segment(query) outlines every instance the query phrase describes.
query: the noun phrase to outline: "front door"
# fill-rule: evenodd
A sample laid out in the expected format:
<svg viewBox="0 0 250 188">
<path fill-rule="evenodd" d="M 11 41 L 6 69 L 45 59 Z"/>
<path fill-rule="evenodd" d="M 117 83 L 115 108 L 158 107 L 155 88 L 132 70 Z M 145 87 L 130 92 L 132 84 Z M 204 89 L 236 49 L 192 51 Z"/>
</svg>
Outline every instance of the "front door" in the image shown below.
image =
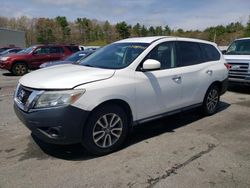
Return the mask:
<svg viewBox="0 0 250 188">
<path fill-rule="evenodd" d="M 181 95 L 182 87 L 181 72 L 176 68 L 175 46 L 175 42 L 164 42 L 155 47 L 147 56 L 144 60 L 149 59 L 153 59 L 158 60 L 161 64 L 161 69 L 159 70 L 145 72 L 141 71 L 139 66 L 138 69 L 135 73 L 135 80 L 137 80 L 136 87 L 136 109 L 137 115 L 136 120 L 140 120 L 174 110 L 178 109 L 181 104 Z"/>
<path fill-rule="evenodd" d="M 32 54 L 32 58 L 30 59 L 31 63 L 30 64 L 32 68 L 39 68 L 39 67 L 42 63 L 50 61 L 50 51 L 49 47 L 48 47 L 42 46 L 44 47 L 39 47 L 34 50 Z"/>
</svg>

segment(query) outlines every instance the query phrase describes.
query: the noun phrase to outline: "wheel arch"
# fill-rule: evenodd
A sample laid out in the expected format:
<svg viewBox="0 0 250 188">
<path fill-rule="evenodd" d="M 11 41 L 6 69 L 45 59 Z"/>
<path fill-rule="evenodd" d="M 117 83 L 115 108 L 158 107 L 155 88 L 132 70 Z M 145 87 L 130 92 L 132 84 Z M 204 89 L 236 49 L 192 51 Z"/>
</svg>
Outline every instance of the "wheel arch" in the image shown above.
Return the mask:
<svg viewBox="0 0 250 188">
<path fill-rule="evenodd" d="M 12 69 L 15 64 L 18 63 L 24 63 L 29 69 L 28 63 L 26 61 L 22 60 L 14 60 L 12 64 L 11 69 Z"/>
<path fill-rule="evenodd" d="M 217 80 L 218 81 L 215 81 L 209 86 L 207 90 L 213 86 L 215 85 L 216 86 L 219 88 L 221 94 L 222 88 L 222 82 Z"/>
<path fill-rule="evenodd" d="M 133 118 L 133 116 L 131 108 L 129 104 L 125 101 L 121 99 L 109 99 L 111 100 L 107 100 L 101 103 L 94 108 L 91 112 L 89 116 L 90 118 L 91 113 L 92 113 L 99 108 L 105 105 L 115 104 L 116 105 L 120 106 L 125 111 L 128 116 L 127 116 L 128 118 L 129 126 L 132 126 Z"/>
</svg>

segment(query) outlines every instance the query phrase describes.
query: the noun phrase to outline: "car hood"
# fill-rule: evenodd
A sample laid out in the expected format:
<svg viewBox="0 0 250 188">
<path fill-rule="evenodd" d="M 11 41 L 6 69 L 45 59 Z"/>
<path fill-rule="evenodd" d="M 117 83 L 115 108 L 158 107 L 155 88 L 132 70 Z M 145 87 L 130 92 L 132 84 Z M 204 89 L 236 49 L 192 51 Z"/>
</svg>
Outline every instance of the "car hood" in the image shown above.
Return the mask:
<svg viewBox="0 0 250 188">
<path fill-rule="evenodd" d="M 23 54 L 14 53 L 11 53 L 4 55 L 10 58 L 18 58 L 16 57 L 20 58 L 25 57 L 29 57 L 30 55 L 31 54 L 21 53 Z"/>
<path fill-rule="evenodd" d="M 59 65 L 46 68 L 35 71 L 34 71 L 23 76 L 18 82 L 24 86 L 36 89 L 70 89 L 75 87 L 75 86 L 87 83 L 93 82 L 110 78 L 114 75 L 115 71 L 116 70 L 109 69 L 105 69 L 89 67 L 78 65 L 74 65 L 68 64 L 70 65 Z"/>
<path fill-rule="evenodd" d="M 224 55 L 225 60 L 228 61 L 242 62 L 243 60 L 243 62 L 248 61 L 249 63 L 250 59 L 250 55 Z"/>
</svg>

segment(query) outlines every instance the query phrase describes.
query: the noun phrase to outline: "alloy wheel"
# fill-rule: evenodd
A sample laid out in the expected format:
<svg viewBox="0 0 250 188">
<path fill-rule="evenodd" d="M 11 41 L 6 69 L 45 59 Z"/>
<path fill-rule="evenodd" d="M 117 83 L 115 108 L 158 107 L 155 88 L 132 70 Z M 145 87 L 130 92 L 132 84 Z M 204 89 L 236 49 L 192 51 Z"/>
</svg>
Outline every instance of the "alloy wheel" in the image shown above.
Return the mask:
<svg viewBox="0 0 250 188">
<path fill-rule="evenodd" d="M 15 64 L 14 70 L 17 76 L 18 75 L 22 75 L 26 73 L 26 66 L 23 64 L 17 64 L 16 66 Z"/>
<path fill-rule="evenodd" d="M 211 113 L 215 111 L 219 100 L 219 95 L 217 90 L 216 89 L 212 89 L 209 93 L 207 99 L 206 105 L 209 112 Z"/>
<path fill-rule="evenodd" d="M 110 114 L 106 114 L 99 118 L 95 124 L 93 130 L 93 135 L 92 133 L 94 143 L 99 147 L 102 148 L 108 148 L 114 145 L 119 139 L 122 133 L 123 129 L 123 124 L 121 119 L 118 114 L 112 113 L 108 113 Z"/>
</svg>

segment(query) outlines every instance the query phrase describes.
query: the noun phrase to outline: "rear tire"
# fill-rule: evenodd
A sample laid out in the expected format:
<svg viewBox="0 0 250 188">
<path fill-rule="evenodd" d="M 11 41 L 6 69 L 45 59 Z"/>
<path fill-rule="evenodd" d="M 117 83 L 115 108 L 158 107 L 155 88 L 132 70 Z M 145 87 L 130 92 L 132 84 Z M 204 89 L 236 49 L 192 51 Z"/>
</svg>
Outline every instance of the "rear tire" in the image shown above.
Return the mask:
<svg viewBox="0 0 250 188">
<path fill-rule="evenodd" d="M 21 76 L 27 73 L 28 72 L 28 68 L 26 64 L 22 62 L 16 62 L 12 67 L 11 71 L 13 75 L 14 74 L 16 76 Z"/>
<path fill-rule="evenodd" d="M 220 90 L 218 86 L 217 85 L 214 85 L 210 86 L 204 98 L 203 104 L 202 106 L 204 114 L 208 116 L 215 114 L 218 108 L 218 107 L 220 100 Z"/>
<path fill-rule="evenodd" d="M 119 149 L 124 142 L 127 137 L 128 133 L 128 118 L 124 110 L 119 106 L 115 104 L 108 104 L 100 107 L 92 112 L 84 129 L 83 134 L 82 144 L 86 150 L 90 153 L 98 156 L 105 155 L 109 153 L 113 152 Z"/>
</svg>

